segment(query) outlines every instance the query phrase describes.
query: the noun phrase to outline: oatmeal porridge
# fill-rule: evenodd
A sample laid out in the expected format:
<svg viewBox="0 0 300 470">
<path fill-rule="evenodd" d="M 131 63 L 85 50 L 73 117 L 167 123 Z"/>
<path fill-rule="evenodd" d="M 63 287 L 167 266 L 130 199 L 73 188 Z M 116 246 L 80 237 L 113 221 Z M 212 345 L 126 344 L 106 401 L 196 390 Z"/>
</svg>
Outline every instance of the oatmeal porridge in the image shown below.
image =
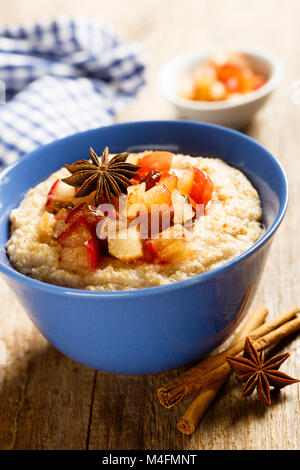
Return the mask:
<svg viewBox="0 0 300 470">
<path fill-rule="evenodd" d="M 107 151 L 101 159 L 91 153 L 92 161 L 82 160 L 59 170 L 30 190 L 21 203 L 11 214 L 11 235 L 7 245 L 7 252 L 11 262 L 18 271 L 35 279 L 60 286 L 99 291 L 108 290 L 126 290 L 165 285 L 190 278 L 225 264 L 251 247 L 261 235 L 261 219 L 262 211 L 258 193 L 243 173 L 219 159 L 198 157 L 161 152 L 146 151 L 138 154 L 125 154 L 110 156 Z M 110 236 L 104 221 L 108 219 L 98 205 L 109 203 L 113 205 L 117 219 L 115 237 Z M 152 204 L 169 208 L 169 225 L 165 225 L 163 212 L 157 208 L 157 224 L 153 234 L 154 223 L 149 215 Z M 120 192 L 125 206 L 125 228 L 120 229 L 120 204 L 117 197 Z M 144 220 L 148 223 L 146 230 L 134 222 L 144 214 Z M 198 214 L 198 206 L 203 209 Z"/>
</svg>

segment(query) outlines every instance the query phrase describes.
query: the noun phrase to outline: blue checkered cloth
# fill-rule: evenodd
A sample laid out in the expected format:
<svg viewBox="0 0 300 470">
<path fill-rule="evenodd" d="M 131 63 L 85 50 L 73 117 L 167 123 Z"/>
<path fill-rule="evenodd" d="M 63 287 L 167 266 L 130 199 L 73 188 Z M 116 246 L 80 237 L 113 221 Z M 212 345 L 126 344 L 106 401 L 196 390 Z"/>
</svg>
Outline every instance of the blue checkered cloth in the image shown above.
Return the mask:
<svg viewBox="0 0 300 470">
<path fill-rule="evenodd" d="M 55 20 L 23 26 L 13 25 L 0 29 L 0 167 L 11 163 L 23 154 L 31 151 L 41 145 L 77 132 L 110 124 L 116 112 L 135 97 L 144 83 L 144 65 L 139 44 L 132 43 L 121 45 L 112 31 L 96 20 L 85 18 L 71 18 L 63 17 Z"/>
</svg>

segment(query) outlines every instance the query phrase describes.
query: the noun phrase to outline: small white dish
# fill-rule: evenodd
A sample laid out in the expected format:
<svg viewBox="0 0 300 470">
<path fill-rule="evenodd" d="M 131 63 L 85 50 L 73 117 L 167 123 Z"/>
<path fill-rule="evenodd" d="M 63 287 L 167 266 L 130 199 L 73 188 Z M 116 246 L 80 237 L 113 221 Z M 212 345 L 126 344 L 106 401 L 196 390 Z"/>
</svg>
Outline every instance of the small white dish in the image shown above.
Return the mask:
<svg viewBox="0 0 300 470">
<path fill-rule="evenodd" d="M 216 47 L 209 47 L 188 51 L 178 56 L 163 66 L 158 77 L 158 86 L 164 98 L 173 105 L 180 117 L 195 120 L 213 123 L 237 129 L 241 129 L 248 124 L 255 114 L 267 100 L 279 83 L 282 77 L 282 72 L 283 68 L 280 60 L 270 52 L 263 50 L 244 47 L 231 47 L 225 46 L 223 50 L 234 50 L 239 52 L 247 58 L 251 64 L 255 72 L 262 75 L 267 78 L 267 81 L 262 87 L 255 91 L 242 95 L 236 99 L 220 101 L 193 101 L 180 97 L 178 93 L 179 84 L 182 77 L 192 72 L 196 66 L 209 60 L 216 51 Z"/>
</svg>

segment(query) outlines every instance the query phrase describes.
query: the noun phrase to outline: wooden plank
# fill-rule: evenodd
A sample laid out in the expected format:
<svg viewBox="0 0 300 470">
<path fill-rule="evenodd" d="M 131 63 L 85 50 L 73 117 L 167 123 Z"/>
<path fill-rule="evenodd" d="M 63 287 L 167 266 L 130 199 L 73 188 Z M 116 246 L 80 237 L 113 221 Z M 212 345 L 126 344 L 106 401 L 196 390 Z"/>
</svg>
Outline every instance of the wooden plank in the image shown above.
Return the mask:
<svg viewBox="0 0 300 470">
<path fill-rule="evenodd" d="M 56 350 L 38 333 L 12 295 L 1 281 L 1 318 L 0 339 L 4 340 L 7 351 L 7 366 L 0 366 L 1 373 L 0 404 L 0 449 L 85 449 L 87 445 L 88 430 L 91 412 L 92 397 L 96 375 L 95 371 L 80 365 L 62 355 Z"/>
<path fill-rule="evenodd" d="M 50 345 L 46 345 L 41 352 L 31 359 L 27 371 L 27 380 L 23 396 L 22 405 L 18 413 L 14 449 L 86 449 L 93 393 L 93 388 L 96 372 L 67 359 Z"/>
</svg>

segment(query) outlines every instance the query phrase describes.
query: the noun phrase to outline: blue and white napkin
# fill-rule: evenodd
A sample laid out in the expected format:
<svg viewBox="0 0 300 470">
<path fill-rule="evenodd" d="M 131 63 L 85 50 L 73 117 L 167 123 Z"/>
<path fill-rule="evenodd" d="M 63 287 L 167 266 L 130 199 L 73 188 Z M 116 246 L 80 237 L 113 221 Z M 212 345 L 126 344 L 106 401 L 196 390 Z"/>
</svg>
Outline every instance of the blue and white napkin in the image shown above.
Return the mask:
<svg viewBox="0 0 300 470">
<path fill-rule="evenodd" d="M 0 29 L 0 103 L 0 167 L 11 163 L 23 154 L 31 151 L 41 145 L 77 132 L 110 124 L 116 112 L 135 97 L 144 83 L 144 66 L 139 45 L 134 43 L 121 45 L 112 31 L 96 20 L 85 18 L 71 18 L 63 17 L 55 20 L 23 26 L 14 25 Z"/>
</svg>

